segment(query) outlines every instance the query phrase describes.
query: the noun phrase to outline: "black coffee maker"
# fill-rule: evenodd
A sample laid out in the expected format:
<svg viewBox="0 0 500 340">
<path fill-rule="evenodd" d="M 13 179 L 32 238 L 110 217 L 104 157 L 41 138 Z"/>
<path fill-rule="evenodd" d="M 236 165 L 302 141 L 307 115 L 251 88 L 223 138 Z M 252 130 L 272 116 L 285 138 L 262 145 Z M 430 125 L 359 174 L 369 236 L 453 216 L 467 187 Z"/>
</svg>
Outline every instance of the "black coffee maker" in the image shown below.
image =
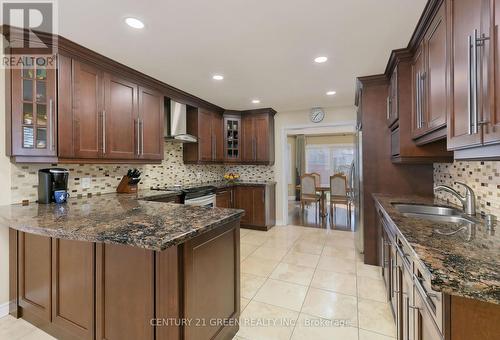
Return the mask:
<svg viewBox="0 0 500 340">
<path fill-rule="evenodd" d="M 69 170 L 62 168 L 47 168 L 45 169 L 40 169 L 38 172 L 38 203 L 47 204 L 55 202 L 54 193 L 56 191 L 62 190 L 67 191 L 68 187 Z"/>
</svg>

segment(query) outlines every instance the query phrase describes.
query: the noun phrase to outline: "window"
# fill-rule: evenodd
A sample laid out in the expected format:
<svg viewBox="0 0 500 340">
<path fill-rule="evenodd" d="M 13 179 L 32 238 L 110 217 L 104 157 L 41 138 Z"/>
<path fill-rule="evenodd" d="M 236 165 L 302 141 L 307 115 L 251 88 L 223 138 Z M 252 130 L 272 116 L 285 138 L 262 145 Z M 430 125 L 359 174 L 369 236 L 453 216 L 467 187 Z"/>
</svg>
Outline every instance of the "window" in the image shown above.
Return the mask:
<svg viewBox="0 0 500 340">
<path fill-rule="evenodd" d="M 312 144 L 310 145 L 306 145 L 306 172 L 309 173 L 315 172 L 320 174 L 321 181 L 321 185 L 328 186 L 329 184 L 329 177 L 336 173 L 341 172 L 348 176 L 354 157 L 354 148 L 353 144 L 336 144 L 320 145 Z"/>
</svg>

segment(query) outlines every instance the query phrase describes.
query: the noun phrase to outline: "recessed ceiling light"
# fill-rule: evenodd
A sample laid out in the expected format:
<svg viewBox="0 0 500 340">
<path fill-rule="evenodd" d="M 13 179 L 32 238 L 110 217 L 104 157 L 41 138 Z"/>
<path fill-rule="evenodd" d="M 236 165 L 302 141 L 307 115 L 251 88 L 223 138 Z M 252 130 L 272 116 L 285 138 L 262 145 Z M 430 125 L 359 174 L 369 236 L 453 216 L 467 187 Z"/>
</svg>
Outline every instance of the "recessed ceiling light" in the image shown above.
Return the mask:
<svg viewBox="0 0 500 340">
<path fill-rule="evenodd" d="M 215 80 L 223 80 L 224 78 L 224 76 L 216 74 L 215 76 L 214 74 L 212 78 Z"/>
<path fill-rule="evenodd" d="M 137 18 L 129 17 L 125 19 L 126 24 L 133 28 L 140 29 L 144 28 L 144 23 L 138 19 Z"/>
<path fill-rule="evenodd" d="M 323 63 L 327 61 L 329 59 L 325 56 L 321 56 L 317 57 L 313 60 L 317 63 Z"/>
<path fill-rule="evenodd" d="M 326 95 L 332 96 L 336 94 L 336 91 L 330 91 L 326 92 Z"/>
<path fill-rule="evenodd" d="M 260 100 L 258 99 L 253 99 L 252 102 L 254 104 L 259 104 L 260 102 Z"/>
</svg>

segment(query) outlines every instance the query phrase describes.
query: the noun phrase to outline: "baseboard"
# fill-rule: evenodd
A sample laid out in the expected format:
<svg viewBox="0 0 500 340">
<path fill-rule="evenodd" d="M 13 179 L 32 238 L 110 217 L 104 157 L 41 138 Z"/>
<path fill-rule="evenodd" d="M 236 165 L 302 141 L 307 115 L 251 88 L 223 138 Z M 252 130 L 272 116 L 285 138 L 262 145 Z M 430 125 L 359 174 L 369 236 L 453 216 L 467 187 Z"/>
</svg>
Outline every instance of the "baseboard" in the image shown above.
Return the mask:
<svg viewBox="0 0 500 340">
<path fill-rule="evenodd" d="M 7 302 L 0 305 L 0 318 L 1 318 L 8 315 L 9 313 L 9 302 Z"/>
</svg>

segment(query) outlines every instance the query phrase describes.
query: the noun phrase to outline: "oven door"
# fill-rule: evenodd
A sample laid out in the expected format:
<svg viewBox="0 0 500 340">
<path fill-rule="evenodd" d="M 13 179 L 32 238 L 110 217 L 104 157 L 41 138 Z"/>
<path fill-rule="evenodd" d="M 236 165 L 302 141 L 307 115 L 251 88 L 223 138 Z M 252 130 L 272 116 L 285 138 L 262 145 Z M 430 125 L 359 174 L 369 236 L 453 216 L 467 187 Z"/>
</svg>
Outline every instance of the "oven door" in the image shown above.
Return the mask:
<svg viewBox="0 0 500 340">
<path fill-rule="evenodd" d="M 184 203 L 186 205 L 198 206 L 205 207 L 215 207 L 216 200 L 216 196 L 217 195 L 213 194 L 212 195 L 208 195 L 190 199 L 185 200 Z"/>
</svg>

